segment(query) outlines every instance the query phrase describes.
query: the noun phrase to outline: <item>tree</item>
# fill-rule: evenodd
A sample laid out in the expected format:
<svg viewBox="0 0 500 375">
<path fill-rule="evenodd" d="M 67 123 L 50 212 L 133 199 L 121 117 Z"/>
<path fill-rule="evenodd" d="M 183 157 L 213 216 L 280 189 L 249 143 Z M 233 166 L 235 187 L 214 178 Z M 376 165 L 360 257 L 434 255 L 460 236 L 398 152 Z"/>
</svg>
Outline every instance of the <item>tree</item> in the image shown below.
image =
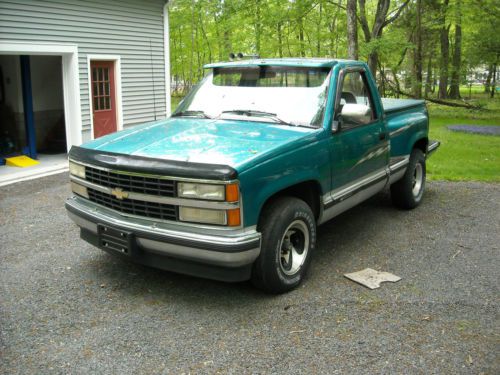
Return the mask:
<svg viewBox="0 0 500 375">
<path fill-rule="evenodd" d="M 368 56 L 368 64 L 372 74 L 376 77 L 378 62 L 378 52 L 376 47 L 376 43 L 382 36 L 383 29 L 396 20 L 401 14 L 405 7 L 409 4 L 410 0 L 406 0 L 399 6 L 389 13 L 390 4 L 391 0 L 378 0 L 374 21 L 371 30 L 367 19 L 366 4 L 365 0 L 358 0 L 360 11 L 359 18 L 362 30 L 363 31 L 366 43 L 374 42 L 375 48 L 374 47 Z"/>
<path fill-rule="evenodd" d="M 357 0 L 347 0 L 346 15 L 347 13 L 347 32 L 348 54 L 348 59 L 358 60 L 359 54 L 358 44 L 357 23 Z"/>
<path fill-rule="evenodd" d="M 500 50 L 500 40 L 497 36 L 500 25 L 500 2 L 495 0 L 320 0 L 172 0 L 170 7 L 171 74 L 175 82 L 172 87 L 182 92 L 203 77 L 203 65 L 214 60 L 226 60 L 230 52 L 258 53 L 263 57 L 325 56 L 367 60 L 374 75 L 379 71 L 378 85 L 382 92 L 395 95 L 404 92 L 416 97 L 424 96 L 431 99 L 437 90 L 439 98 L 458 97 L 459 87 L 466 61 L 468 71 L 478 70 L 484 72 L 482 79 L 490 78 L 485 84 L 485 90 L 491 95 L 491 86 L 495 84 L 493 71 L 498 69 Z"/>
<path fill-rule="evenodd" d="M 441 23 L 440 38 L 441 55 L 440 68 L 439 85 L 438 98 L 443 99 L 447 98 L 448 78 L 449 52 L 449 33 L 450 25 L 446 25 L 446 14 L 449 2 L 449 0 L 444 0 L 442 4 L 441 10 L 440 25 Z"/>
<path fill-rule="evenodd" d="M 422 24 L 421 20 L 422 16 L 422 0 L 417 0 L 416 9 L 416 24 L 414 36 L 415 47 L 413 51 L 413 70 L 414 74 L 413 89 L 413 95 L 417 98 L 421 98 L 422 92 L 422 64 Z"/>
<path fill-rule="evenodd" d="M 452 64 L 452 70 L 450 87 L 449 92 L 449 98 L 456 99 L 460 99 L 460 87 L 461 65 L 462 38 L 461 16 L 461 0 L 456 0 L 456 17 L 455 22 L 454 45 L 454 50 Z"/>
<path fill-rule="evenodd" d="M 500 3 L 496 0 L 483 0 L 475 2 L 467 2 L 467 7 L 462 8 L 464 15 L 462 19 L 463 38 L 462 43 L 462 54 L 470 66 L 482 66 L 486 68 L 487 74 L 485 82 L 485 91 L 491 95 L 495 94 L 492 90 L 492 85 L 494 77 L 493 73 L 497 68 L 500 56 L 500 39 L 497 35 L 500 28 Z"/>
</svg>

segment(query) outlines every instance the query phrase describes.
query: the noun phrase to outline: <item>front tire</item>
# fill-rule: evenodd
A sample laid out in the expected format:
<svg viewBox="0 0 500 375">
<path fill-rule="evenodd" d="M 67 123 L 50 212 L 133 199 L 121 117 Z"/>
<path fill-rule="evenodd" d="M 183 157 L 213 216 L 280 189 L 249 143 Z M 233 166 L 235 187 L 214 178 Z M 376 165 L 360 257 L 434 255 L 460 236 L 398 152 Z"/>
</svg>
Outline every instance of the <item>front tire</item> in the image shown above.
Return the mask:
<svg viewBox="0 0 500 375">
<path fill-rule="evenodd" d="M 405 209 L 412 209 L 416 207 L 421 203 L 425 188 L 426 174 L 426 161 L 425 156 L 420 149 L 413 149 L 412 153 L 411 153 L 408 167 L 403 178 L 390 186 L 392 202 L 397 207 Z"/>
<path fill-rule="evenodd" d="M 316 221 L 310 207 L 302 200 L 292 197 L 280 197 L 269 204 L 264 208 L 259 225 L 259 229 L 262 233 L 261 253 L 254 264 L 252 274 L 252 282 L 258 288 L 271 293 L 283 293 L 291 290 L 298 286 L 305 277 L 311 258 L 311 254 L 314 249 L 316 241 Z"/>
</svg>

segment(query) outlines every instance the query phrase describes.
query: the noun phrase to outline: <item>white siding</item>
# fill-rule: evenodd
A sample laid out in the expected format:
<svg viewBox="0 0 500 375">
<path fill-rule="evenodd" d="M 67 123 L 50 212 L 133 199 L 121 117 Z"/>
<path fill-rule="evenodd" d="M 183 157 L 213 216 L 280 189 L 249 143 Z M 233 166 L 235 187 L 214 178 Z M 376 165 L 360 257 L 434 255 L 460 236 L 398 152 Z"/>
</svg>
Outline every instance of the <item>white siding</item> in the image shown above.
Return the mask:
<svg viewBox="0 0 500 375">
<path fill-rule="evenodd" d="M 89 139 L 91 109 L 89 105 L 87 55 L 119 55 L 121 59 L 123 118 L 124 126 L 152 120 L 164 118 L 166 113 L 163 25 L 163 8 L 165 0 L 16 0 L 0 0 L 0 40 L 15 41 L 69 43 L 78 45 L 82 119 L 84 139 Z"/>
</svg>

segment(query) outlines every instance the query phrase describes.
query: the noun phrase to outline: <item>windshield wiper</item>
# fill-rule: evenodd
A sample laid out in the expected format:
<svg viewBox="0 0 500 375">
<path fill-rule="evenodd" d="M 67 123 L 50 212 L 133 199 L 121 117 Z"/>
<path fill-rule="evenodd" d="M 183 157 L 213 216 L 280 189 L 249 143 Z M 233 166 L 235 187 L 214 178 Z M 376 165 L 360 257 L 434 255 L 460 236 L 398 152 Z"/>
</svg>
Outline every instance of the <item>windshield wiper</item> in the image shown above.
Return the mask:
<svg viewBox="0 0 500 375">
<path fill-rule="evenodd" d="M 199 110 L 186 110 L 184 111 L 178 112 L 173 114 L 172 117 L 199 117 L 208 119 L 212 119 L 212 117 L 207 114 L 203 111 Z"/>
<path fill-rule="evenodd" d="M 253 117 L 263 117 L 272 119 L 277 123 L 287 125 L 295 126 L 295 124 L 290 123 L 283 120 L 278 117 L 276 113 L 247 109 L 249 110 L 239 109 L 237 110 L 230 110 L 222 111 L 221 114 L 228 113 L 233 113 L 233 114 L 246 116 Z"/>
</svg>

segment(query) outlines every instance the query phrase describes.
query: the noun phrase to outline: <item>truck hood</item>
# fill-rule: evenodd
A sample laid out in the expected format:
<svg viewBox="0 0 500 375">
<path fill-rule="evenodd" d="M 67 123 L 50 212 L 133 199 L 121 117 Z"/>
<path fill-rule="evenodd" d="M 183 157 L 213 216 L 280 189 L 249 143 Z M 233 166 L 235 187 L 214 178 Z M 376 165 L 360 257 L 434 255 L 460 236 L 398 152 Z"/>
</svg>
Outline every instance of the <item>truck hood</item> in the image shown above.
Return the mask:
<svg viewBox="0 0 500 375">
<path fill-rule="evenodd" d="M 202 163 L 228 165 L 236 169 L 246 163 L 258 158 L 264 158 L 280 147 L 313 132 L 317 129 L 299 127 L 263 122 L 185 118 L 170 118 L 159 122 L 150 123 L 130 128 L 126 130 L 108 135 L 86 143 L 82 147 L 96 150 L 161 159 Z"/>
</svg>

